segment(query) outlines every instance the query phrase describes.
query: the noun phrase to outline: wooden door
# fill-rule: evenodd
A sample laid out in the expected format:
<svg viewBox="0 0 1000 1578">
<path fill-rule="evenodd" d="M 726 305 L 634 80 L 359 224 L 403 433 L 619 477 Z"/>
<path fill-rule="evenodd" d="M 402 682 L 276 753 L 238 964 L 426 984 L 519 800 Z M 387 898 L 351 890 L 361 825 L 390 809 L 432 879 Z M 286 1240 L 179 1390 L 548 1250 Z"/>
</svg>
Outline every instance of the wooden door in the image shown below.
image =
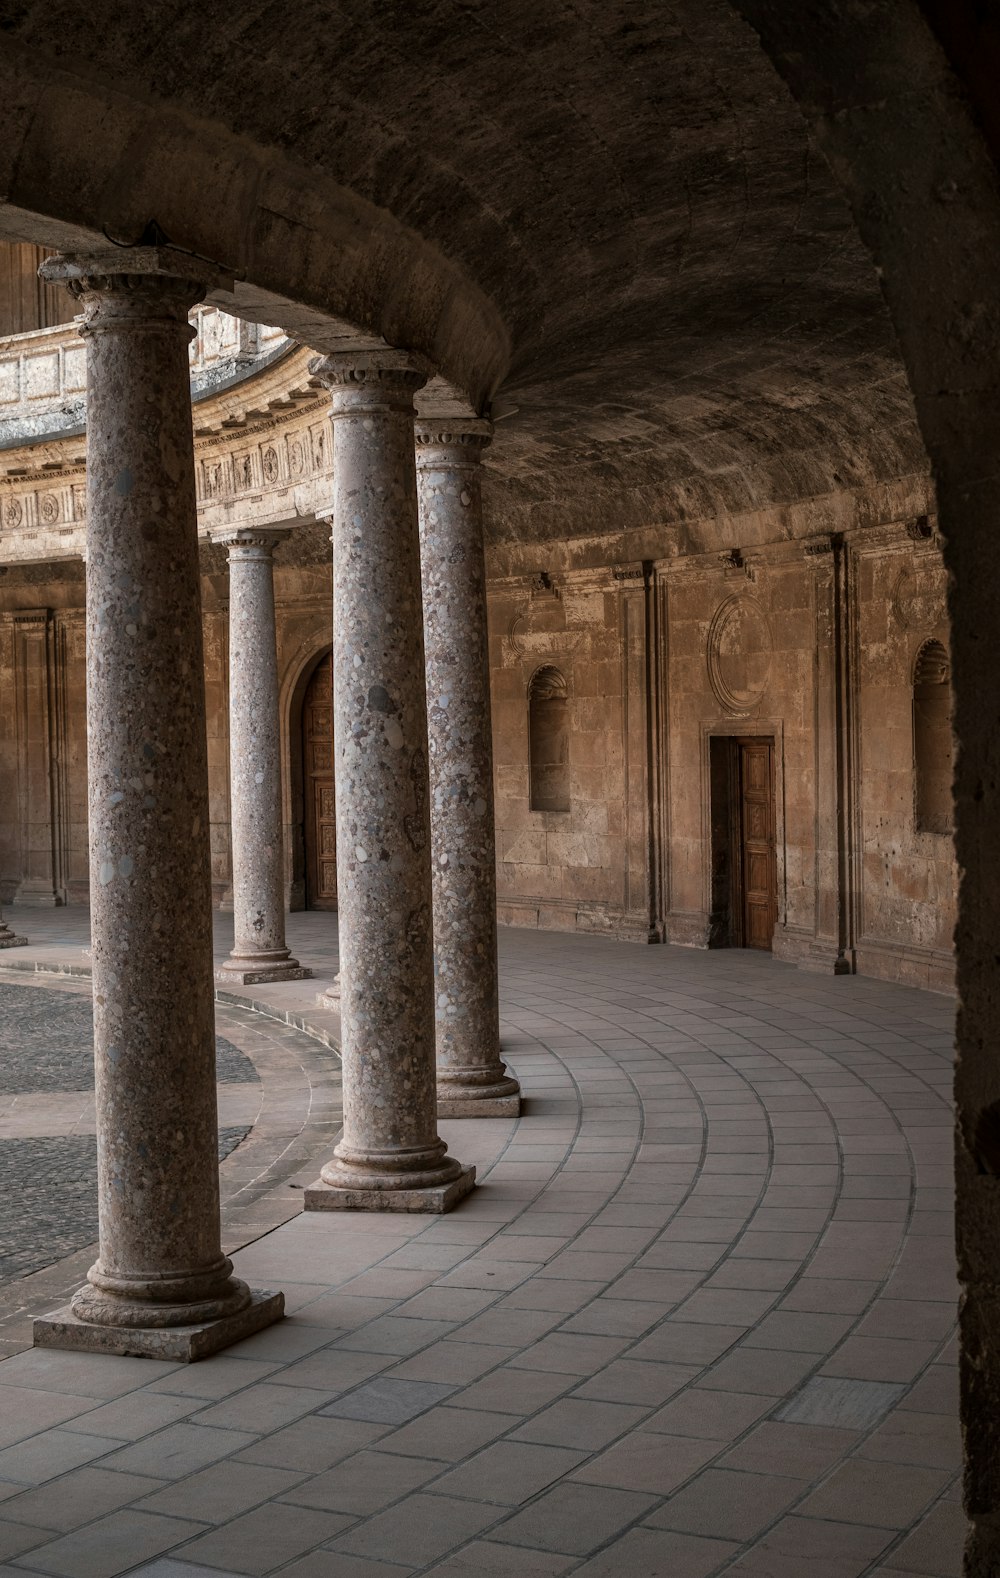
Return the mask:
<svg viewBox="0 0 1000 1578">
<path fill-rule="evenodd" d="M 770 951 L 777 913 L 773 747 L 770 741 L 759 739 L 737 740 L 739 791 L 738 813 L 740 850 L 737 865 L 742 889 L 738 911 L 742 917 L 742 946 Z"/>
<path fill-rule="evenodd" d="M 328 654 L 318 665 L 310 681 L 303 704 L 303 781 L 306 864 L 306 904 L 309 909 L 337 910 L 336 831 L 333 747 L 332 654 Z"/>
</svg>

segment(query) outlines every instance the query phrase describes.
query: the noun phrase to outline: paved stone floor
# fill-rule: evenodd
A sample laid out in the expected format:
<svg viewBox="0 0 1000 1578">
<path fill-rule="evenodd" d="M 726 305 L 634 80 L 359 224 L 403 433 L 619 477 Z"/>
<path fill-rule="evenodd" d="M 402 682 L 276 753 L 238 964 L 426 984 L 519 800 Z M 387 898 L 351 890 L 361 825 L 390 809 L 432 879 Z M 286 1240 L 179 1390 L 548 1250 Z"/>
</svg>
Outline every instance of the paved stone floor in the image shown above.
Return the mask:
<svg viewBox="0 0 1000 1578">
<path fill-rule="evenodd" d="M 501 942 L 504 1046 L 529 1096 L 522 1119 L 443 1123 L 452 1151 L 480 1167 L 480 1188 L 448 1218 L 295 1215 L 284 1198 L 279 1226 L 247 1217 L 236 1266 L 257 1285 L 284 1287 L 291 1313 L 285 1323 L 193 1367 L 22 1350 L 0 1364 L 0 1578 L 34 1573 L 79 1578 L 195 1578 L 278 1573 L 293 1578 L 514 1578 L 574 1573 L 589 1578 L 863 1578 L 954 1578 L 961 1570 L 950 1152 L 951 1003 L 942 997 L 867 981 L 805 975 L 760 955 L 633 947 L 585 937 L 506 932 Z M 330 1021 L 321 1014 L 307 1054 L 308 994 L 283 983 L 264 1003 L 287 1064 L 322 1058 Z M 315 1089 L 326 1092 L 322 1122 L 296 1130 L 302 1178 L 332 1144 L 334 1087 L 320 1060 Z M 335 917 L 293 916 L 293 945 L 332 973 Z M 44 940 L 32 912 L 13 913 L 53 963 L 68 944 Z M 256 1129 L 222 1169 L 255 1143 Z"/>
</svg>

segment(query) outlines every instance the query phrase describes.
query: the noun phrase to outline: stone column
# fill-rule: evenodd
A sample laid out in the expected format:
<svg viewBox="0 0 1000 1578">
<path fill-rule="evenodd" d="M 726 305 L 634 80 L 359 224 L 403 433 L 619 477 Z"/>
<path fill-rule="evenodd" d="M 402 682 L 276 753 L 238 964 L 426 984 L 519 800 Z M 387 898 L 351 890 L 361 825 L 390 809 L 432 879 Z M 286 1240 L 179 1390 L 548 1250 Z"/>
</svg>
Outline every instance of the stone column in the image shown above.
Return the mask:
<svg viewBox="0 0 1000 1578">
<path fill-rule="evenodd" d="M 199 1358 L 281 1317 L 281 1294 L 254 1294 L 234 1276 L 220 1243 L 208 795 L 197 526 L 188 360 L 189 310 L 205 293 L 205 264 L 167 248 L 138 248 L 47 259 L 43 276 L 66 284 L 80 305 L 87 351 L 87 697 L 90 857 L 100 1256 L 68 1308 L 35 1323 L 36 1344 L 187 1360 Z"/>
<path fill-rule="evenodd" d="M 228 545 L 230 574 L 229 672 L 231 824 L 232 828 L 232 879 L 235 940 L 230 957 L 216 973 L 218 981 L 246 984 L 308 978 L 313 973 L 294 959 L 285 943 L 284 864 L 282 819 L 280 727 L 272 551 L 288 530 L 231 528 L 212 533 L 213 542 Z"/>
<path fill-rule="evenodd" d="M 28 939 L 13 932 L 8 924 L 4 920 L 0 911 L 0 949 L 4 949 L 27 944 Z"/>
<path fill-rule="evenodd" d="M 306 1209 L 447 1210 L 473 1187 L 474 1171 L 451 1158 L 437 1135 L 425 687 L 412 396 L 426 379 L 408 356 L 389 350 L 325 357 L 311 363 L 311 371 L 331 389 L 333 422 L 334 698 L 344 1120 L 344 1137 L 305 1200 Z"/>
<path fill-rule="evenodd" d="M 415 424 L 428 711 L 438 1102 L 440 1116 L 518 1115 L 521 1087 L 506 1071 L 500 1055 L 497 965 L 496 872 L 491 715 L 480 462 L 492 430 L 486 422 L 419 421 Z"/>
</svg>

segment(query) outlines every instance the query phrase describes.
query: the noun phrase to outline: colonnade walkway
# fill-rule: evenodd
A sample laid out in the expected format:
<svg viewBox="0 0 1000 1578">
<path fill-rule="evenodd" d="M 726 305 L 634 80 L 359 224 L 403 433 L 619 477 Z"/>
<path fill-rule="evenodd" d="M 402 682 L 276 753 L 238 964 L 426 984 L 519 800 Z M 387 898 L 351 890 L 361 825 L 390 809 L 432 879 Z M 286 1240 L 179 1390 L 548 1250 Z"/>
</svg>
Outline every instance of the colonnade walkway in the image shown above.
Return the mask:
<svg viewBox="0 0 1000 1578">
<path fill-rule="evenodd" d="M 502 1051 L 526 1093 L 522 1117 L 442 1122 L 451 1153 L 479 1169 L 479 1188 L 446 1217 L 299 1212 L 295 1192 L 330 1154 L 336 1130 L 335 1018 L 313 1006 L 336 969 L 336 916 L 292 915 L 287 941 L 316 979 L 246 988 L 277 1020 L 225 1003 L 226 1034 L 273 1084 L 282 1121 L 255 1155 L 256 1126 L 222 1166 L 237 1168 L 233 1190 L 268 1175 L 246 1217 L 227 1220 L 238 1275 L 285 1292 L 288 1319 L 196 1365 L 23 1348 L 0 1363 L 0 1576 L 196 1578 L 280 1573 L 288 1578 L 539 1578 L 570 1573 L 588 1578 L 862 1578 L 953 1578 L 961 1556 L 951 1161 L 952 1001 L 863 979 L 805 975 L 764 955 L 628 946 L 588 936 L 501 932 Z M 13 909 L 8 918 L 32 943 L 0 959 L 0 980 L 31 982 L 23 966 L 85 966 L 86 913 Z M 219 960 L 231 945 L 229 922 L 217 920 Z M 63 1278 L 78 1285 L 85 1253 Z"/>
</svg>

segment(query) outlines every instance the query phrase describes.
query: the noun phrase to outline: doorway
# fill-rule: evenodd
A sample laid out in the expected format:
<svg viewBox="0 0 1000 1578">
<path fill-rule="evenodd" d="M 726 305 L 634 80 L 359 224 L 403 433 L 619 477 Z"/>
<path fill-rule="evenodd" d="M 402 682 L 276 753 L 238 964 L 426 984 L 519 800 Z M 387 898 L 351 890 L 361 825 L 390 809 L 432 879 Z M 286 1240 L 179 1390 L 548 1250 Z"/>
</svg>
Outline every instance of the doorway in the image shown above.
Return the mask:
<svg viewBox="0 0 1000 1578">
<path fill-rule="evenodd" d="M 770 951 L 777 916 L 776 829 L 773 738 L 767 737 L 713 737 L 710 742 L 712 865 L 712 904 L 709 929 L 709 946 L 742 947 Z"/>
<path fill-rule="evenodd" d="M 336 831 L 333 742 L 332 653 L 328 653 L 317 665 L 308 684 L 302 707 L 303 816 L 305 852 L 306 908 L 322 910 L 337 910 Z"/>
</svg>

